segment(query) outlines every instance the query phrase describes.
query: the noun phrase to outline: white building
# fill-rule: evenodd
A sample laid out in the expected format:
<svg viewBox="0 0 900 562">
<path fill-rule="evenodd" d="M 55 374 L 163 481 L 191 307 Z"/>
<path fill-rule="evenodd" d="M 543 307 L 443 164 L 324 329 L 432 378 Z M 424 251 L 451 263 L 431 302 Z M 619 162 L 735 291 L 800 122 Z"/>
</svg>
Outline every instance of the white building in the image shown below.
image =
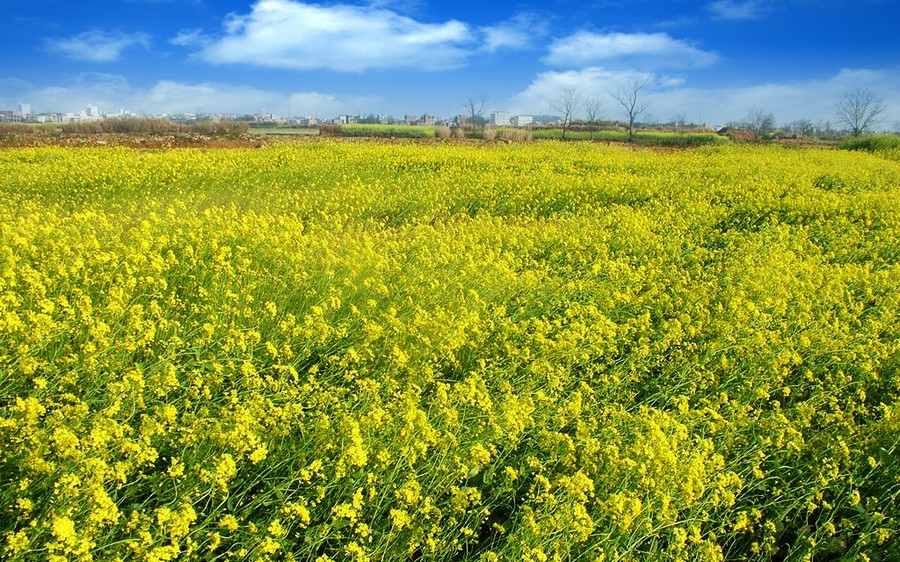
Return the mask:
<svg viewBox="0 0 900 562">
<path fill-rule="evenodd" d="M 506 111 L 496 111 L 492 113 L 491 120 L 492 124 L 496 126 L 508 126 L 512 123 L 510 119 L 511 115 L 510 112 Z"/>
<path fill-rule="evenodd" d="M 533 116 L 529 115 L 518 115 L 511 118 L 511 120 L 513 125 L 517 127 L 524 127 L 533 124 L 534 120 Z"/>
<path fill-rule="evenodd" d="M 24 103 L 20 103 L 18 106 L 18 111 L 21 116 L 27 116 L 32 114 L 32 109 L 30 104 Z"/>
</svg>

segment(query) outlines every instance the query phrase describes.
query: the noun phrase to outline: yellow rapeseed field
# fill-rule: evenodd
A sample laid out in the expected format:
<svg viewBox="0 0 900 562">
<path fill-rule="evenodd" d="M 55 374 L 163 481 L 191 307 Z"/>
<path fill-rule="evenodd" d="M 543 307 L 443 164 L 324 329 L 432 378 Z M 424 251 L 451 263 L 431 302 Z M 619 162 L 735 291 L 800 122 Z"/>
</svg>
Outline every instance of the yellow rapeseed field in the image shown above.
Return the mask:
<svg viewBox="0 0 900 562">
<path fill-rule="evenodd" d="M 255 149 L 142 151 L 125 148 L 42 148 L 0 150 L 0 559 L 15 561 L 301 560 L 306 561 L 754 561 L 900 561 L 900 161 L 869 154 L 830 150 L 722 146 L 662 154 L 584 144 L 472 145 L 311 142 Z"/>
</svg>

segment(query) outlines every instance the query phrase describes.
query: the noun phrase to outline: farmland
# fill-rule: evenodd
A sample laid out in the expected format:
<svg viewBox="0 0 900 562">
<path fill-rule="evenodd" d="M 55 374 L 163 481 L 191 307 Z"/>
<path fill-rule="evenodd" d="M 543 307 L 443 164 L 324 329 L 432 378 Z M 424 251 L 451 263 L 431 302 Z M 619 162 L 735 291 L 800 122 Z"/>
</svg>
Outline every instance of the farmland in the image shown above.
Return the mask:
<svg viewBox="0 0 900 562">
<path fill-rule="evenodd" d="M 725 144 L 667 153 L 586 143 L 460 144 L 320 140 L 248 149 L 17 148 L 0 151 L 0 551 L 4 560 L 242 560 L 633 561 L 898 560 L 900 551 L 900 162 L 875 153 Z"/>
</svg>

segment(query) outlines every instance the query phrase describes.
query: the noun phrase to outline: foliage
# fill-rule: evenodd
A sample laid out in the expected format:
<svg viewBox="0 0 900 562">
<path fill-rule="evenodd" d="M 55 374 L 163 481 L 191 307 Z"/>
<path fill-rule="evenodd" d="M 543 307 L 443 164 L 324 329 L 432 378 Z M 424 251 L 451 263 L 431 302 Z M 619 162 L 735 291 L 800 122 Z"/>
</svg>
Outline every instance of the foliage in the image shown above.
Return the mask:
<svg viewBox="0 0 900 562">
<path fill-rule="evenodd" d="M 246 134 L 249 130 L 248 122 L 241 121 L 229 121 L 215 122 L 211 120 L 201 120 L 192 124 L 176 123 L 166 119 L 125 117 L 127 118 L 113 118 L 91 121 L 72 122 L 60 125 L 61 131 L 68 134 L 88 134 L 111 133 L 161 134 L 194 132 L 204 134 L 229 135 L 237 135 Z"/>
<path fill-rule="evenodd" d="M 894 134 L 883 134 L 881 135 L 873 135 L 853 138 L 848 140 L 841 144 L 841 148 L 852 150 L 863 150 L 871 152 L 875 152 L 900 148 L 900 135 Z"/>
<path fill-rule="evenodd" d="M 852 150 L 862 150 L 874 153 L 884 158 L 896 161 L 900 161 L 900 135 L 894 134 L 863 136 L 850 139 L 841 144 L 841 148 Z"/>
<path fill-rule="evenodd" d="M 329 136 L 376 137 L 417 138 L 435 138 L 435 127 L 431 126 L 417 125 L 364 124 L 333 125 L 324 135 Z M 327 131 L 324 126 L 322 131 Z"/>
<path fill-rule="evenodd" d="M 569 559 L 691 561 L 897 560 L 900 556 L 900 373 L 900 164 L 862 152 L 719 146 L 663 153 L 581 143 L 439 144 L 318 141 L 242 150 L 18 149 L 0 151 L 0 551 L 4 560 L 562 560 Z"/>
<path fill-rule="evenodd" d="M 659 131 L 639 131 L 634 133 L 630 142 L 644 146 L 679 147 L 695 147 L 710 144 L 719 144 L 728 142 L 728 138 L 714 133 L 696 133 L 692 132 L 682 133 Z M 569 140 L 588 140 L 622 142 L 629 142 L 627 132 L 611 130 L 601 130 L 597 131 L 575 129 L 569 131 L 565 137 Z M 547 129 L 534 129 L 532 133 L 535 139 L 562 139 L 562 129 L 549 128 Z"/>
</svg>

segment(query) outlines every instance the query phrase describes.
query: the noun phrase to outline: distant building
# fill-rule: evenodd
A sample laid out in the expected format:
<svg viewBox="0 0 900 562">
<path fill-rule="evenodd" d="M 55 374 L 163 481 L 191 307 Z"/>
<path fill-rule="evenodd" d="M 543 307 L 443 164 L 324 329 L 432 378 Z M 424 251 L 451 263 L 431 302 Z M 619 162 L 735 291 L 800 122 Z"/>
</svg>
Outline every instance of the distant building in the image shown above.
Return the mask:
<svg viewBox="0 0 900 562">
<path fill-rule="evenodd" d="M 20 103 L 18 106 L 18 111 L 20 115 L 24 117 L 32 114 L 32 109 L 30 104 L 24 103 Z"/>
<path fill-rule="evenodd" d="M 511 123 L 511 116 L 510 112 L 506 111 L 496 111 L 492 113 L 491 120 L 492 124 L 496 126 L 509 126 Z"/>
<path fill-rule="evenodd" d="M 87 118 L 100 118 L 101 114 L 99 108 L 93 105 L 88 105 L 85 110 L 85 114 Z"/>
<path fill-rule="evenodd" d="M 528 126 L 534 123 L 534 117 L 530 115 L 519 115 L 512 117 L 511 122 L 513 126 L 519 127 L 523 127 Z"/>
<path fill-rule="evenodd" d="M 430 126 L 434 126 L 437 120 L 435 116 L 424 114 L 417 122 L 417 124 L 422 125 Z"/>
</svg>

